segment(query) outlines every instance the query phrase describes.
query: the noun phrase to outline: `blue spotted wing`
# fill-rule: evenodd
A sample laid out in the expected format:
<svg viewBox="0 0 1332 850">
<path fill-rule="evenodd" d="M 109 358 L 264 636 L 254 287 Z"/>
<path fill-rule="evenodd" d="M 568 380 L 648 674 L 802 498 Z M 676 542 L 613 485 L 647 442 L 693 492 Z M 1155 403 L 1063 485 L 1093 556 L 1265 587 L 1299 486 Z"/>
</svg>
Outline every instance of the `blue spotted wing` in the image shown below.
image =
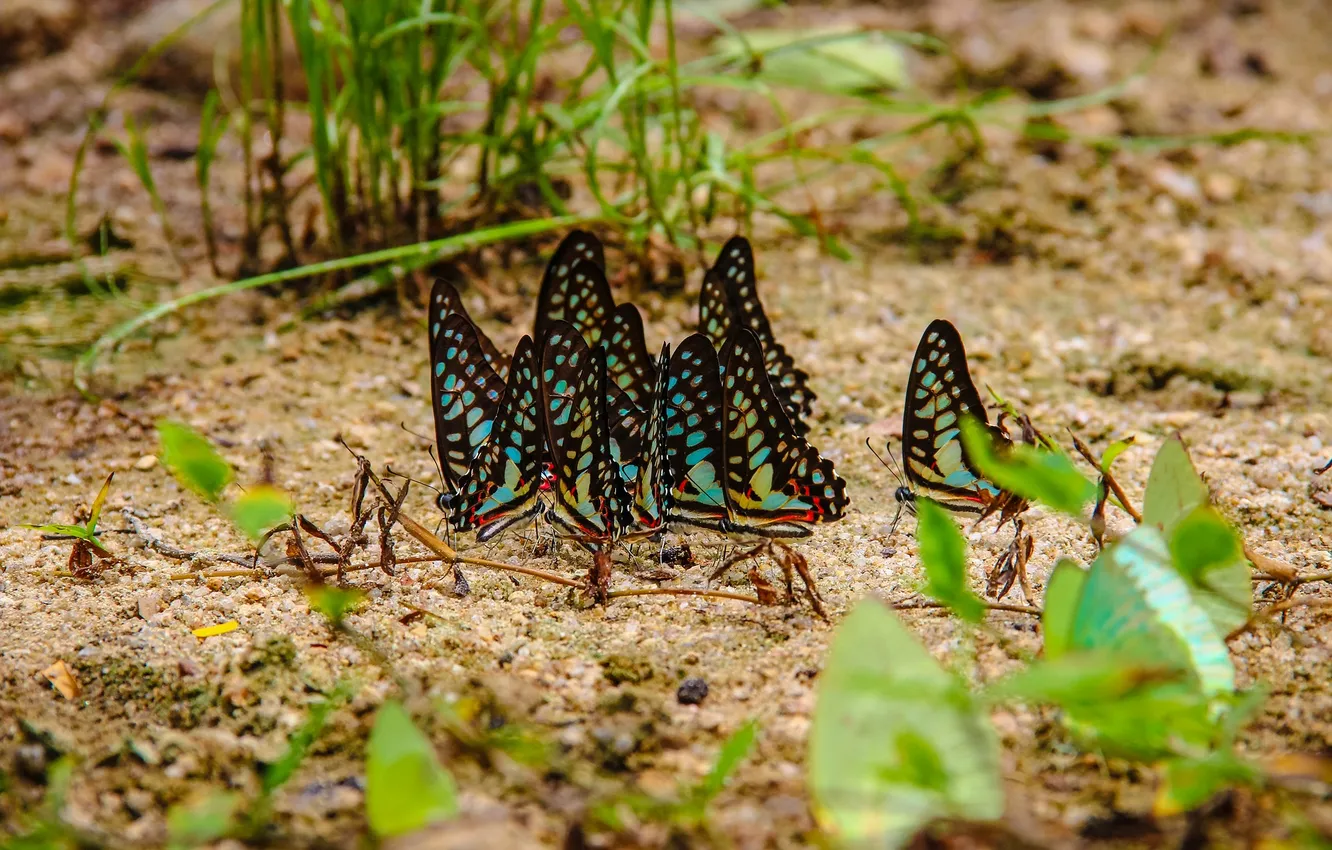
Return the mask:
<svg viewBox="0 0 1332 850">
<path fill-rule="evenodd" d="M 808 386 L 809 375 L 795 365 L 794 360 L 775 337 L 757 292 L 754 256 L 749 241 L 737 235 L 724 245 L 713 267 L 706 273 L 700 297 L 700 328 L 720 351 L 725 344 L 733 327 L 744 327 L 758 336 L 764 359 L 764 365 L 780 401 L 793 425 L 801 434 L 807 430 L 805 421 L 811 413 L 815 396 Z"/>
<path fill-rule="evenodd" d="M 456 531 L 476 530 L 478 541 L 488 540 L 509 526 L 532 515 L 541 506 L 538 497 L 541 479 L 543 448 L 542 411 L 539 394 L 539 376 L 534 343 L 525 336 L 516 349 L 510 369 L 510 375 L 493 422 L 490 437 L 481 448 L 464 481 L 454 507 L 453 524 Z"/>
<path fill-rule="evenodd" d="M 595 345 L 600 340 L 604 325 L 616 306 L 604 272 L 604 250 L 599 240 L 592 234 L 576 229 L 561 242 L 547 265 L 538 298 L 535 326 L 536 340 L 545 340 L 556 322 L 568 322 L 579 330 L 589 345 Z"/>
<path fill-rule="evenodd" d="M 732 528 L 772 537 L 807 537 L 813 524 L 842 519 L 848 502 L 844 481 L 838 476 L 831 461 L 823 457 L 802 437 L 794 432 L 764 367 L 763 352 L 757 335 L 745 328 L 734 328 L 719 358 L 723 385 L 725 434 L 725 477 L 728 502 L 732 512 Z"/>
<path fill-rule="evenodd" d="M 611 382 L 617 387 L 633 402 L 641 408 L 649 407 L 650 395 L 656 380 L 656 373 L 646 344 L 643 323 L 637 307 L 627 303 L 618 306 L 611 313 L 601 334 L 600 343 L 606 351 L 606 359 Z"/>
<path fill-rule="evenodd" d="M 449 283 L 441 279 L 436 279 L 431 292 L 427 313 L 429 347 L 433 355 L 435 343 L 444 322 L 450 315 L 461 315 L 471 324 L 478 344 L 491 368 L 502 380 L 506 378 L 508 363 L 491 340 L 472 320 L 464 306 L 457 290 Z"/>
<path fill-rule="evenodd" d="M 633 482 L 629 487 L 632 511 L 637 529 L 644 531 L 655 531 L 661 528 L 665 519 L 666 480 L 667 382 L 669 378 L 669 363 L 671 358 L 669 345 L 663 345 L 656 367 L 657 380 L 651 395 L 652 407 L 648 410 L 637 462 L 633 471 Z"/>
<path fill-rule="evenodd" d="M 945 319 L 935 319 L 924 331 L 914 355 L 908 380 L 903 418 L 903 463 L 908 481 L 926 491 L 930 498 L 953 510 L 982 513 L 1002 495 L 1000 490 L 978 474 L 966 453 L 961 440 L 960 417 L 969 415 L 989 427 L 986 410 L 969 374 L 964 346 L 956 327 Z M 996 429 L 989 429 L 1002 443 L 1008 440 Z"/>
<path fill-rule="evenodd" d="M 586 543 L 601 546 L 617 538 L 627 523 L 627 503 L 621 478 L 611 459 L 608 404 L 609 384 L 603 350 L 589 347 L 578 330 L 567 322 L 553 322 L 542 350 L 541 395 L 547 442 L 555 476 L 551 489 L 551 518 Z"/>
<path fill-rule="evenodd" d="M 432 347 L 431 368 L 431 399 L 437 447 L 447 493 L 456 492 L 460 483 L 466 476 L 478 451 L 490 435 L 493 421 L 505 387 L 504 383 L 491 367 L 476 336 L 474 327 L 464 314 L 451 313 L 441 321 Z"/>
<path fill-rule="evenodd" d="M 666 519 L 723 531 L 730 518 L 724 483 L 723 404 L 720 370 L 713 345 L 703 333 L 695 333 L 684 340 L 670 357 L 663 394 L 665 459 L 663 489 Z"/>
</svg>

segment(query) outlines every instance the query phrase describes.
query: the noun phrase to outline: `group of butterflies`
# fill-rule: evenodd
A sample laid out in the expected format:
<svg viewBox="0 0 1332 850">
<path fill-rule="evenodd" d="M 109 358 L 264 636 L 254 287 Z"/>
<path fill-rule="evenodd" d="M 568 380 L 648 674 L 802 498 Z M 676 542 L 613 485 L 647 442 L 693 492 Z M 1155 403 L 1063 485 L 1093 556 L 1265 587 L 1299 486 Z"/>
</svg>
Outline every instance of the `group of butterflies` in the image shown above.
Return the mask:
<svg viewBox="0 0 1332 850">
<path fill-rule="evenodd" d="M 604 552 L 617 541 L 654 537 L 676 522 L 722 532 L 777 538 L 807 536 L 815 524 L 841 519 L 848 504 L 844 481 L 804 437 L 814 397 L 805 374 L 775 338 L 756 292 L 753 253 L 745 238 L 731 238 L 706 274 L 700 299 L 700 331 L 651 357 L 645 339 L 642 319 L 634 304 L 615 304 L 606 275 L 603 246 L 594 235 L 576 230 L 562 241 L 547 265 L 540 290 L 533 336 L 524 336 L 508 359 L 469 317 L 455 288 L 440 280 L 432 290 L 428 316 L 432 410 L 444 486 L 438 503 L 455 532 L 474 532 L 482 542 L 537 514 L 592 552 Z"/>
</svg>

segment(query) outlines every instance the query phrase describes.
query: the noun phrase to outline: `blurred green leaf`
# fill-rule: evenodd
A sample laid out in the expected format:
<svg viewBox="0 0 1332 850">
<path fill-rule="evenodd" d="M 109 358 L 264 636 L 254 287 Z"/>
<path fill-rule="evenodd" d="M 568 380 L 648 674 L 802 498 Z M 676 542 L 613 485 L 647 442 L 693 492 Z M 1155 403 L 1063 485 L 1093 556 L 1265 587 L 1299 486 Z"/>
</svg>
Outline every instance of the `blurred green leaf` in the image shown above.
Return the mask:
<svg viewBox="0 0 1332 850">
<path fill-rule="evenodd" d="M 864 600 L 839 626 L 819 681 L 808 763 L 809 785 L 818 822 L 837 841 L 850 846 L 897 847 L 909 841 L 920 828 L 936 818 L 995 819 L 1003 815 L 1004 798 L 999 769 L 999 743 L 986 714 L 979 708 L 964 683 L 943 669 L 888 609 L 877 601 Z"/>
<path fill-rule="evenodd" d="M 1236 530 L 1210 505 L 1202 505 L 1178 521 L 1170 538 L 1170 548 L 1174 566 L 1184 578 L 1199 605 L 1204 609 L 1220 634 L 1225 635 L 1246 623 L 1252 612 L 1252 585 L 1250 565 L 1243 551 L 1243 544 Z"/>
<path fill-rule="evenodd" d="M 1166 666 L 1151 666 L 1107 652 L 1079 651 L 1036 662 L 1025 668 L 998 681 L 986 688 L 984 696 L 990 702 L 1018 701 L 1036 704 L 1051 704 L 1063 707 L 1123 699 L 1129 694 L 1167 682 L 1179 682 L 1185 675 L 1184 671 Z"/>
<path fill-rule="evenodd" d="M 94 535 L 115 473 L 109 473 L 98 493 L 90 509 L 90 516 L 86 526 L 90 539 L 95 540 Z"/>
<path fill-rule="evenodd" d="M 1068 458 L 1063 454 L 1016 443 L 1002 453 L 996 451 L 992 436 L 988 429 L 971 417 L 964 417 L 961 422 L 963 443 L 968 456 L 983 476 L 1004 490 L 1075 517 L 1080 516 L 1084 506 L 1096 499 L 1097 486 L 1079 473 Z"/>
<path fill-rule="evenodd" d="M 306 587 L 305 593 L 312 609 L 324 615 L 334 627 L 340 626 L 345 617 L 364 597 L 364 593 L 354 588 L 341 588 L 329 585 L 315 585 Z"/>
<path fill-rule="evenodd" d="M 278 489 L 268 485 L 257 485 L 249 490 L 231 505 L 230 512 L 232 522 L 253 540 L 257 541 L 270 529 L 290 519 L 294 509 L 290 499 Z"/>
<path fill-rule="evenodd" d="M 918 499 L 916 532 L 919 544 L 920 557 L 927 575 L 927 582 L 923 592 L 947 607 L 963 620 L 974 624 L 983 621 L 986 611 L 984 603 L 967 586 L 966 563 L 966 542 L 957 526 L 943 508 L 926 499 Z"/>
<path fill-rule="evenodd" d="M 1209 749 L 1217 732 L 1212 700 L 1203 694 L 1185 692 L 1170 684 L 1129 694 L 1118 700 L 1100 703 L 1077 703 L 1065 707 L 1065 716 L 1070 730 L 1086 749 L 1103 751 L 1107 755 L 1141 761 L 1153 761 L 1177 755 L 1181 748 Z"/>
<path fill-rule="evenodd" d="M 1143 509 L 1143 523 L 1156 526 L 1169 539 L 1172 535 L 1174 526 L 1199 507 L 1209 502 L 1208 488 L 1197 472 L 1180 437 L 1177 433 L 1165 441 L 1154 459 L 1144 494 Z"/>
<path fill-rule="evenodd" d="M 870 31 L 859 32 L 843 29 L 768 29 L 746 30 L 743 34 L 720 37 L 713 43 L 720 55 L 737 63 L 757 62 L 757 77 L 770 83 L 814 90 L 845 92 L 909 89 L 910 81 L 903 47 L 883 34 Z"/>
<path fill-rule="evenodd" d="M 234 793 L 219 792 L 215 793 L 192 805 L 177 804 L 171 807 L 167 812 L 168 846 L 174 850 L 189 850 L 221 839 L 232 830 L 237 809 L 242 799 Z"/>
<path fill-rule="evenodd" d="M 1218 751 L 1199 758 L 1177 758 L 1167 761 L 1164 766 L 1164 774 L 1153 805 L 1153 814 L 1158 817 L 1167 817 L 1190 811 L 1205 803 L 1224 789 L 1239 784 L 1250 784 L 1258 782 L 1262 775 L 1259 769 L 1229 752 Z"/>
<path fill-rule="evenodd" d="M 1051 660 L 1057 659 L 1066 652 L 1072 637 L 1073 624 L 1088 572 L 1080 565 L 1070 558 L 1061 558 L 1056 564 L 1046 584 L 1041 623 L 1045 657 Z"/>
<path fill-rule="evenodd" d="M 307 755 L 309 748 L 322 731 L 332 711 L 349 700 L 352 695 L 352 686 L 349 680 L 345 679 L 338 682 L 326 699 L 315 702 L 310 708 L 306 720 L 289 739 L 287 749 L 277 760 L 266 766 L 262 773 L 262 787 L 264 795 L 269 796 L 288 781 Z"/>
<path fill-rule="evenodd" d="M 232 469 L 221 457 L 208 439 L 187 425 L 169 420 L 161 420 L 156 424 L 161 445 L 161 461 L 182 484 L 210 502 L 217 502 L 232 477 Z"/>
<path fill-rule="evenodd" d="M 43 525 L 25 524 L 22 527 L 43 532 L 47 534 L 66 535 L 90 541 L 94 540 L 93 534 L 84 526 L 78 525 L 56 524 L 47 524 Z"/>
<path fill-rule="evenodd" d="M 1115 441 L 1110 444 L 1102 455 L 1101 464 L 1101 470 L 1103 474 L 1108 473 L 1116 459 L 1134 444 L 1134 438 L 1130 438 Z"/>
<path fill-rule="evenodd" d="M 722 791 L 728 778 L 748 756 L 756 740 L 758 729 L 757 721 L 749 720 L 725 741 L 712 768 L 697 788 L 697 797 L 706 805 Z"/>
<path fill-rule="evenodd" d="M 378 711 L 367 749 L 366 782 L 366 814 L 371 830 L 381 838 L 405 834 L 454 816 L 457 812 L 456 787 L 452 776 L 440 764 L 431 742 L 418 730 L 401 704 L 390 700 L 382 705 Z"/>
</svg>

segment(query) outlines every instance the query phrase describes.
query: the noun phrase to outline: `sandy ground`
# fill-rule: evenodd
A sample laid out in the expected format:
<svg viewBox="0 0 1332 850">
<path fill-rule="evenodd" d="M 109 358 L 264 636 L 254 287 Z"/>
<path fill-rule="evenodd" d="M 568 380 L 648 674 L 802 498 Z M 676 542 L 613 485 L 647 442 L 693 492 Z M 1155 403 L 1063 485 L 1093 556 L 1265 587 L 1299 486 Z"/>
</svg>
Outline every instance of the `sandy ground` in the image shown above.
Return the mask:
<svg viewBox="0 0 1332 850">
<path fill-rule="evenodd" d="M 310 703 L 345 678 L 355 692 L 276 803 L 280 846 L 356 846 L 362 830 L 363 744 L 375 706 L 402 684 L 422 717 L 430 697 L 480 700 L 494 717 L 550 740 L 560 753 L 549 767 L 483 766 L 437 727 L 433 732 L 462 786 L 465 818 L 481 842 L 429 846 L 558 846 L 589 804 L 628 787 L 664 794 L 706 773 L 721 741 L 750 717 L 761 722 L 759 745 L 714 808 L 712 840 L 740 847 L 800 847 L 816 841 L 804 791 L 803 762 L 819 668 L 837 619 L 866 594 L 905 601 L 922 578 L 909 525 L 888 541 L 896 483 L 863 446 L 897 437 L 906 365 L 922 327 L 936 315 L 952 318 L 966 339 L 974 377 L 1020 405 L 1051 436 L 1071 428 L 1097 448 L 1132 433 L 1140 442 L 1117 465 L 1128 492 L 1139 499 L 1154 449 L 1172 432 L 1181 432 L 1222 508 L 1258 551 L 1310 572 L 1329 569 L 1330 537 L 1312 469 L 1328 459 L 1332 365 L 1332 147 L 1252 141 L 1227 148 L 1201 145 L 1172 154 L 1035 149 L 996 129 L 990 155 L 963 202 L 938 213 L 963 234 L 957 243 L 922 249 L 903 245 L 887 199 L 827 198 L 857 258 L 843 264 L 761 222 L 756 237 L 762 292 L 778 333 L 819 393 L 811 440 L 837 462 L 853 500 L 847 518 L 802 543 L 832 615 L 828 625 L 803 609 L 648 596 L 591 609 L 557 586 L 471 569 L 471 595 L 459 599 L 438 565 L 352 574 L 369 599 L 348 620 L 391 658 L 392 671 L 329 631 L 292 578 L 176 580 L 175 575 L 229 566 L 171 561 L 114 532 L 105 538 L 124 563 L 91 582 L 62 576 L 69 548 L 15 524 L 72 521 L 111 470 L 117 474 L 102 526 L 126 529 L 126 510 L 162 539 L 188 550 L 245 553 L 246 545 L 225 519 L 182 490 L 158 463 L 152 421 L 165 415 L 187 421 L 220 443 L 243 485 L 260 480 L 268 448 L 276 480 L 317 523 L 343 528 L 354 467 L 337 434 L 374 461 L 431 480 L 424 444 L 398 426 L 429 433 L 422 320 L 386 306 L 273 331 L 295 302 L 249 294 L 174 318 L 153 341 L 130 345 L 97 380 L 115 404 L 87 403 L 68 389 L 68 345 L 25 348 L 16 329 L 46 315 L 45 338 L 128 313 L 126 305 L 62 293 L 12 306 L 0 416 L 0 632 L 0 820 L 37 805 L 42 765 L 59 752 L 79 757 L 67 818 L 129 846 L 161 844 L 166 807 L 213 789 L 257 790 L 256 763 L 277 757 Z M 1060 94 L 1096 88 L 1068 70 L 1104 58 L 1111 74 L 1133 69 L 1157 24 L 1180 31 L 1128 105 L 1077 116 L 1085 132 L 1186 133 L 1247 124 L 1313 131 L 1332 104 L 1332 66 L 1319 67 L 1315 46 L 1332 33 L 1301 4 L 1257 3 L 1257 13 L 1137 4 L 1057 11 L 1067 38 L 1035 42 L 1029 64 L 1061 71 Z M 1056 845 L 1104 836 L 1150 844 L 1178 840 L 1184 819 L 1151 820 L 1152 771 L 1077 755 L 1050 716 L 998 711 L 1013 818 Z M 1231 642 L 1242 685 L 1265 681 L 1273 694 L 1242 744 L 1252 754 L 1329 748 L 1328 618 L 1309 608 Z M 8 213 L 0 224 L 7 256 L 52 243 L 60 180 L 43 185 L 30 146 L 42 138 L 67 157 L 72 125 L 19 110 L 26 132 L 0 146 Z M 1029 5 L 933 4 L 927 22 L 964 43 L 1016 30 Z M 1216 841 L 1285 834 L 1286 821 L 1269 796 L 1239 793 L 1204 825 Z M 991 678 L 1040 645 L 1030 616 L 995 613 L 978 648 L 979 676 Z M 1090 557 L 1090 537 L 1062 518 L 1030 512 L 1037 592 L 1057 556 Z M 696 315 L 691 298 L 641 294 L 652 347 L 684 337 Z M 514 537 L 475 553 L 575 575 L 587 567 L 579 554 L 533 557 L 530 544 Z M 942 657 L 959 645 L 959 629 L 945 616 L 906 613 L 923 641 Z M 474 314 L 502 345 L 513 346 L 531 316 L 505 324 L 473 293 Z M 67 701 L 39 673 L 58 659 L 73 669 L 83 694 Z M 497 273 L 502 292 L 534 293 L 541 271 L 535 263 Z M 975 584 L 1008 537 L 972 532 Z M 675 691 L 684 676 L 703 676 L 711 692 L 700 706 L 679 705 Z M 601 846 L 663 845 L 665 829 L 648 824 Z M 690 539 L 701 562 L 677 581 L 699 587 L 715 556 L 702 535 Z M 422 521 L 438 517 L 424 488 L 415 488 L 407 509 Z M 95 177 L 94 197 L 114 196 L 123 164 Z M 189 630 L 234 619 L 239 630 L 200 641 Z M 115 209 L 132 223 L 137 202 L 129 196 Z M 400 622 L 416 606 L 438 615 Z M 621 571 L 616 587 L 647 586 Z M 162 262 L 148 244 L 137 263 Z M 402 537 L 399 556 L 423 553 Z"/>
</svg>

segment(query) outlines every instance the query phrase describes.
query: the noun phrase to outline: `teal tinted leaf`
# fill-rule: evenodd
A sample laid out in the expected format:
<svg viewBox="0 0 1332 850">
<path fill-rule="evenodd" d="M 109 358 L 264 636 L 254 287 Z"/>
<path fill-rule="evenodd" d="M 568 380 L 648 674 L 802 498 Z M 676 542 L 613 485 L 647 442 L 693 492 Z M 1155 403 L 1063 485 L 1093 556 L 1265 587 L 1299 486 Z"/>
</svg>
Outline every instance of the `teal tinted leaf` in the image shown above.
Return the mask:
<svg viewBox="0 0 1332 850">
<path fill-rule="evenodd" d="M 227 835 L 233 828 L 235 813 L 242 799 L 236 794 L 219 791 L 192 805 L 173 805 L 167 813 L 168 845 L 173 850 L 186 850 L 216 841 Z"/>
<path fill-rule="evenodd" d="M 273 487 L 266 485 L 259 485 L 250 489 L 230 506 L 230 516 L 235 525 L 253 540 L 257 541 L 270 529 L 290 519 L 294 509 L 290 500 L 285 494 Z"/>
<path fill-rule="evenodd" d="M 985 691 L 985 698 L 991 702 L 1019 701 L 1034 704 L 1054 704 L 1062 707 L 1122 699 L 1132 693 L 1167 682 L 1179 682 L 1186 673 L 1178 668 L 1148 665 L 1107 652 L 1087 651 L 1065 654 L 1056 658 L 1039 661 L 990 685 Z"/>
<path fill-rule="evenodd" d="M 185 424 L 163 419 L 156 424 L 161 445 L 161 461 L 182 484 L 210 502 L 216 502 L 232 477 L 232 469 L 205 437 Z"/>
<path fill-rule="evenodd" d="M 322 614 L 336 627 L 340 625 L 345 617 L 364 597 L 364 593 L 354 588 L 341 588 L 328 585 L 315 585 L 306 588 L 305 593 L 312 609 Z"/>
<path fill-rule="evenodd" d="M 371 830 L 380 837 L 390 837 L 416 831 L 430 824 L 451 818 L 457 811 L 456 788 L 453 778 L 440 764 L 431 742 L 416 728 L 406 710 L 397 701 L 387 701 L 378 711 L 367 749 L 366 782 L 366 814 Z"/>
<path fill-rule="evenodd" d="M 1003 815 L 1004 799 L 1000 778 L 998 740 L 988 720 L 963 683 L 942 668 L 890 611 L 877 601 L 865 600 L 839 626 L 819 681 L 817 704 L 810 738 L 809 781 L 817 821 L 837 840 L 851 846 L 900 847 L 924 825 L 939 817 L 991 820 Z"/>
<path fill-rule="evenodd" d="M 716 796 L 723 789 L 728 778 L 745 759 L 754 745 L 757 736 L 758 726 L 756 721 L 750 719 L 724 742 L 713 767 L 697 789 L 701 802 L 705 804 Z"/>
<path fill-rule="evenodd" d="M 1017 443 L 1002 453 L 997 452 L 989 431 L 974 419 L 967 417 L 962 420 L 963 443 L 968 455 L 983 476 L 1004 490 L 1070 515 L 1080 516 L 1084 506 L 1096 499 L 1097 486 L 1079 473 L 1064 454 Z"/>
<path fill-rule="evenodd" d="M 982 621 L 985 615 L 985 604 L 967 586 L 966 563 L 966 542 L 957 526 L 943 508 L 925 499 L 919 499 L 917 503 L 917 533 L 920 555 L 927 577 L 924 593 L 947 607 L 963 620 L 974 624 Z"/>
<path fill-rule="evenodd" d="M 770 83 L 808 89 L 845 92 L 854 91 L 902 89 L 909 87 L 910 83 L 903 47 L 881 33 L 849 31 L 845 29 L 803 30 L 767 29 L 745 31 L 743 36 L 720 37 L 713 43 L 721 55 L 739 63 L 756 65 L 758 77 Z"/>
<path fill-rule="evenodd" d="M 1177 433 L 1166 440 L 1156 455 L 1147 483 L 1143 503 L 1143 523 L 1153 525 L 1170 537 L 1175 525 L 1186 516 L 1209 501 L 1208 487 L 1198 474 L 1180 437 Z"/>
<path fill-rule="evenodd" d="M 1220 635 L 1226 635 L 1246 623 L 1252 612 L 1252 593 L 1251 572 L 1238 532 L 1213 508 L 1204 504 L 1178 521 L 1170 538 L 1170 548 L 1174 566 L 1188 583 L 1196 601 L 1207 613 Z"/>
<path fill-rule="evenodd" d="M 1261 780 L 1261 770 L 1229 752 L 1218 751 L 1199 758 L 1175 758 L 1166 762 L 1164 774 L 1153 805 L 1153 814 L 1159 817 L 1167 817 L 1193 810 L 1227 788 L 1239 784 L 1250 784 Z"/>
<path fill-rule="evenodd" d="M 1043 606 L 1041 627 L 1043 636 L 1045 657 L 1051 660 L 1057 659 L 1066 652 L 1071 640 L 1074 619 L 1088 572 L 1076 562 L 1067 558 L 1061 558 L 1056 564 L 1047 582 Z"/>
</svg>

